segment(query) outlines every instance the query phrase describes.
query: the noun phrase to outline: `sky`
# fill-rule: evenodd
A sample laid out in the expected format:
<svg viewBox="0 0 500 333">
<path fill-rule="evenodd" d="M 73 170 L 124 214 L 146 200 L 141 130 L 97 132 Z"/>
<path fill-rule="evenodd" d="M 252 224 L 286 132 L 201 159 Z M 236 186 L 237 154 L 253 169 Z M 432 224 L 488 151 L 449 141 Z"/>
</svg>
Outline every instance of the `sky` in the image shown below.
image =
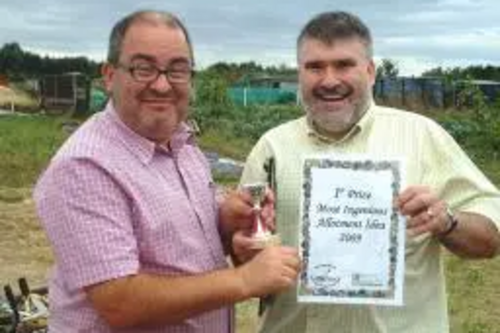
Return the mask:
<svg viewBox="0 0 500 333">
<path fill-rule="evenodd" d="M 371 29 L 374 41 L 375 60 L 378 64 L 383 57 L 395 61 L 402 76 L 419 76 L 423 71 L 440 66 L 446 68 L 474 65 L 500 65 L 500 0 L 351 0 L 347 1 L 311 0 L 179 0 L 175 1 L 161 0 L 138 1 L 134 0 L 0 0 L 0 46 L 9 42 L 18 42 L 24 50 L 51 56 L 86 56 L 98 61 L 105 60 L 109 32 L 116 21 L 133 11 L 141 9 L 157 9 L 169 11 L 179 16 L 187 26 L 193 41 L 197 68 L 204 68 L 216 62 L 238 62 L 254 61 L 263 65 L 285 65 L 295 67 L 295 43 L 300 30 L 310 18 L 321 12 L 335 10 L 349 11 L 359 16 Z"/>
</svg>

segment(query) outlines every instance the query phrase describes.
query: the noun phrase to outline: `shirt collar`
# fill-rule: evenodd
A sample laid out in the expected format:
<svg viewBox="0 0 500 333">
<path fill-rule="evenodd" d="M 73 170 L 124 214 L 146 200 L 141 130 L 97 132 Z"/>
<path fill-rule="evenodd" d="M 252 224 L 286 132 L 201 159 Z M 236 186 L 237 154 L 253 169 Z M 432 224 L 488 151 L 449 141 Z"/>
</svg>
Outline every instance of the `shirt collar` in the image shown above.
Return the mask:
<svg viewBox="0 0 500 333">
<path fill-rule="evenodd" d="M 341 143 L 346 141 L 364 131 L 366 131 L 373 121 L 373 117 L 375 106 L 374 102 L 371 101 L 367 110 L 361 118 L 343 137 L 339 139 L 335 139 L 321 134 L 317 131 L 316 127 L 310 118 L 306 116 L 306 121 L 307 135 L 312 138 L 314 138 L 321 142 L 329 144 L 336 143 Z"/>
<path fill-rule="evenodd" d="M 111 101 L 106 105 L 104 112 L 117 130 L 118 136 L 125 145 L 143 164 L 149 164 L 156 153 L 162 153 L 176 155 L 186 145 L 194 145 L 195 143 L 194 131 L 184 122 L 180 123 L 176 131 L 169 142 L 167 146 L 160 145 L 138 134 L 129 128 L 121 119 L 118 115 Z"/>
</svg>

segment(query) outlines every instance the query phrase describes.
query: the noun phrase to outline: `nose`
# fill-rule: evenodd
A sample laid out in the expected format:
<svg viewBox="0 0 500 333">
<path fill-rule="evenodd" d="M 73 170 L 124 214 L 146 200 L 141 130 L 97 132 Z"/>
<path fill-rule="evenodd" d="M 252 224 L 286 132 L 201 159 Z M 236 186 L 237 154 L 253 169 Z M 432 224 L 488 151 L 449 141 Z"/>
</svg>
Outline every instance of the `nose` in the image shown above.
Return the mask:
<svg viewBox="0 0 500 333">
<path fill-rule="evenodd" d="M 166 73 L 160 73 L 160 74 L 157 79 L 150 83 L 150 88 L 155 90 L 159 92 L 164 92 L 168 91 L 172 89 L 172 86 L 170 82 L 167 77 Z"/>
<path fill-rule="evenodd" d="M 335 86 L 340 82 L 338 75 L 338 73 L 336 73 L 335 69 L 330 66 L 328 66 L 325 70 L 321 82 L 322 85 L 330 87 Z"/>
</svg>

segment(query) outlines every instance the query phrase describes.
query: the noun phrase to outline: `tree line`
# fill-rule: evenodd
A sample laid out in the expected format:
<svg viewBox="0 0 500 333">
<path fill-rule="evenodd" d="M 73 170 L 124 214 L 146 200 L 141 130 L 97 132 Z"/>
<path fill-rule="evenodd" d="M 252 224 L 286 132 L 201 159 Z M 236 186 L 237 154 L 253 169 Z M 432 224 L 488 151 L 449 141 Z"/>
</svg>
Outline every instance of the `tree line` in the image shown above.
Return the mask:
<svg viewBox="0 0 500 333">
<path fill-rule="evenodd" d="M 10 79 L 15 80 L 34 78 L 49 74 L 60 74 L 70 72 L 80 72 L 92 78 L 99 77 L 102 63 L 90 59 L 84 56 L 57 58 L 39 55 L 22 49 L 18 42 L 11 42 L 3 45 L 0 49 L 0 74 L 7 75 Z M 239 82 L 247 76 L 258 75 L 281 76 L 293 76 L 297 74 L 297 69 L 284 64 L 276 66 L 264 66 L 253 61 L 241 63 L 234 63 L 218 62 L 200 71 L 201 76 L 216 77 L 223 80 L 228 85 L 233 85 Z M 447 68 L 437 67 L 424 72 L 422 77 L 440 77 L 455 80 L 465 79 L 489 80 L 500 81 L 500 67 L 491 65 L 473 65 L 475 66 Z M 377 69 L 377 77 L 396 78 L 399 73 L 397 62 L 391 59 L 382 59 Z"/>
<path fill-rule="evenodd" d="M 486 65 L 474 65 L 470 66 L 461 68 L 462 67 L 445 68 L 439 67 L 431 69 L 422 73 L 422 77 L 438 77 L 447 78 L 451 80 L 485 80 L 500 81 L 500 66 Z"/>
<path fill-rule="evenodd" d="M 99 76 L 99 69 L 101 64 L 95 61 L 91 60 L 84 56 L 74 57 L 54 58 L 46 56 L 42 56 L 22 49 L 20 45 L 16 42 L 4 44 L 0 51 L 0 74 L 6 75 L 10 79 L 14 81 L 19 80 L 33 78 L 37 78 L 44 75 L 51 74 L 60 74 L 70 72 L 81 72 L 91 77 L 95 77 Z"/>
</svg>

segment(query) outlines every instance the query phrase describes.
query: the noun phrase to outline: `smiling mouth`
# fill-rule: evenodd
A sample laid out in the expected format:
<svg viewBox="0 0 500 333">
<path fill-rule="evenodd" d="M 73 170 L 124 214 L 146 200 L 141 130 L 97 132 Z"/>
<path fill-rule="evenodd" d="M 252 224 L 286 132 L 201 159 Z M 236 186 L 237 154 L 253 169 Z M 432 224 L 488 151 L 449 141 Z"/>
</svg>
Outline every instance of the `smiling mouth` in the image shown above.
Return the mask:
<svg viewBox="0 0 500 333">
<path fill-rule="evenodd" d="M 140 101 L 147 103 L 168 103 L 172 102 L 172 99 L 143 99 Z"/>
<path fill-rule="evenodd" d="M 147 100 L 141 100 L 141 103 L 148 105 L 160 106 L 164 106 L 174 104 L 174 101 L 170 99 L 149 99 Z"/>
<path fill-rule="evenodd" d="M 333 89 L 327 89 L 323 88 L 318 89 L 314 92 L 314 96 L 318 99 L 325 102 L 337 102 L 342 101 L 346 99 L 352 94 L 353 90 L 352 88 L 344 87 L 336 87 Z"/>
<path fill-rule="evenodd" d="M 319 99 L 326 102 L 336 102 L 341 101 L 347 98 L 349 96 L 347 95 L 337 95 L 335 96 L 318 96 Z"/>
<path fill-rule="evenodd" d="M 174 106 L 174 102 L 171 100 L 141 100 L 141 104 L 149 111 L 155 113 L 163 113 L 167 111 L 172 109 Z"/>
</svg>

